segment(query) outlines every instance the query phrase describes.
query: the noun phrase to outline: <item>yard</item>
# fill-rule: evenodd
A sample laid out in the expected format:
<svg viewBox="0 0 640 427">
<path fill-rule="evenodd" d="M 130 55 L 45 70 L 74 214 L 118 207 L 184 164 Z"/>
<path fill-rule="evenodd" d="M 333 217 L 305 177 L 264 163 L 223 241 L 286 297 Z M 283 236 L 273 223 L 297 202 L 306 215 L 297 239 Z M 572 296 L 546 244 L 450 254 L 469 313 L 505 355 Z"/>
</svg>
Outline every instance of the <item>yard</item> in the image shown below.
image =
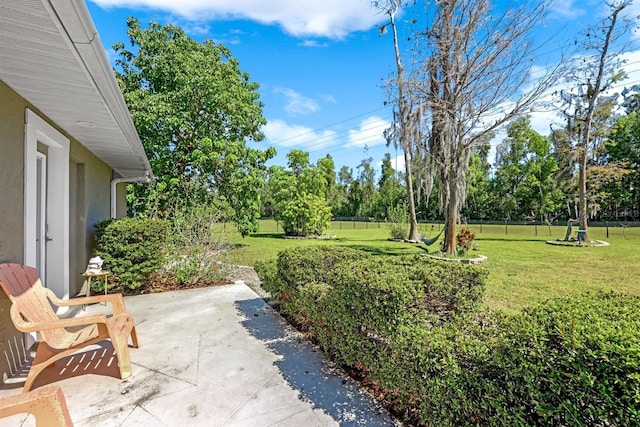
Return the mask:
<svg viewBox="0 0 640 427">
<path fill-rule="evenodd" d="M 575 294 L 594 289 L 613 290 L 640 296 L 640 232 L 640 228 L 609 227 L 609 238 L 605 227 L 590 227 L 590 238 L 608 241 L 611 246 L 591 248 L 549 246 L 545 241 L 564 238 L 565 226 L 501 225 L 473 224 L 468 227 L 476 234 L 477 253 L 489 256 L 485 265 L 489 271 L 485 301 L 487 306 L 513 311 L 528 305 L 533 305 L 553 297 Z M 381 256 L 424 252 L 425 246 L 389 241 L 389 231 L 384 223 L 344 222 L 334 222 L 326 234 L 336 236 L 331 239 L 313 239 L 303 240 L 282 238 L 282 231 L 273 220 L 262 220 L 259 232 L 243 239 L 234 233 L 228 232 L 235 248 L 228 253 L 228 261 L 235 264 L 252 265 L 257 261 L 275 257 L 280 250 L 301 245 L 341 245 L 364 249 Z M 425 236 L 434 236 L 439 229 L 438 225 L 421 224 L 420 228 Z M 436 251 L 436 244 L 429 250 Z M 232 226 L 226 226 L 227 231 L 231 230 Z"/>
</svg>

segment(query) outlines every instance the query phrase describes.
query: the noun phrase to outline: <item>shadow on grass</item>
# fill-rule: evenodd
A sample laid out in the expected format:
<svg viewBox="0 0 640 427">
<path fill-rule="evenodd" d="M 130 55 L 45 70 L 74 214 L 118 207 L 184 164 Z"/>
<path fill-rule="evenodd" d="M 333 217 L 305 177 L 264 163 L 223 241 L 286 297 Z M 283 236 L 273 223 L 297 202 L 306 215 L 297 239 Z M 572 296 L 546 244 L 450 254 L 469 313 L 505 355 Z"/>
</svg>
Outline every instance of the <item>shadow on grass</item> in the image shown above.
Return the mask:
<svg viewBox="0 0 640 427">
<path fill-rule="evenodd" d="M 283 233 L 258 233 L 254 234 L 251 234 L 250 237 L 253 238 L 267 238 L 272 239 L 274 238 L 283 239 L 284 235 Z"/>
<path fill-rule="evenodd" d="M 233 243 L 229 244 L 229 249 L 232 250 L 240 249 L 245 247 L 249 247 L 250 246 L 249 244 L 241 243 Z"/>
<path fill-rule="evenodd" d="M 332 242 L 349 240 L 344 238 L 311 238 L 313 237 L 307 238 L 302 237 L 298 238 L 293 237 L 285 239 L 283 233 L 257 233 L 251 235 L 251 238 L 258 239 L 275 239 L 291 241 L 325 241 Z"/>
<path fill-rule="evenodd" d="M 517 238 L 477 238 L 474 240 L 479 241 L 487 241 L 508 242 L 538 242 L 543 243 L 550 239 L 542 237 L 537 239 Z"/>
<path fill-rule="evenodd" d="M 407 247 L 377 247 L 366 245 L 342 245 L 347 247 L 364 251 L 373 255 L 383 255 L 396 256 L 417 254 L 420 252 L 411 252 L 407 250 Z M 419 246 L 416 247 L 424 250 L 426 248 Z"/>
</svg>

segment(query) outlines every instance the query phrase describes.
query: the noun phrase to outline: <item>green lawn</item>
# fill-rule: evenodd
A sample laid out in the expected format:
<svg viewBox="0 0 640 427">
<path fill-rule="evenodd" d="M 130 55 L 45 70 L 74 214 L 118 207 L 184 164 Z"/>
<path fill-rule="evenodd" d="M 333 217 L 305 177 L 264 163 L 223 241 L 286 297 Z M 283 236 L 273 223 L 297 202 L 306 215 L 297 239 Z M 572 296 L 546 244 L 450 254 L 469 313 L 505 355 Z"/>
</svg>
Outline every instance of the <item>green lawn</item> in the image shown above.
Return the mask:
<svg viewBox="0 0 640 427">
<path fill-rule="evenodd" d="M 591 238 L 608 241 L 612 246 L 591 248 L 587 247 L 562 247 L 545 244 L 545 240 L 564 238 L 565 227 L 519 226 L 489 225 L 470 225 L 470 229 L 475 232 L 479 253 L 490 257 L 486 265 L 489 271 L 485 301 L 488 306 L 510 310 L 537 303 L 551 297 L 569 295 L 592 289 L 614 290 L 640 296 L 640 228 L 609 228 L 609 238 L 606 237 L 606 228 L 589 228 Z M 344 245 L 363 249 L 382 256 L 417 253 L 424 253 L 424 245 L 415 245 L 388 241 L 389 232 L 385 224 L 341 222 L 333 223 L 327 234 L 336 235 L 334 240 L 292 240 L 282 238 L 282 232 L 272 220 L 261 221 L 259 233 L 243 239 L 227 226 L 227 233 L 235 248 L 228 253 L 229 262 L 244 265 L 254 265 L 256 261 L 275 257 L 280 250 L 291 247 L 313 245 Z M 440 227 L 421 224 L 421 230 L 426 236 L 435 235 Z"/>
</svg>

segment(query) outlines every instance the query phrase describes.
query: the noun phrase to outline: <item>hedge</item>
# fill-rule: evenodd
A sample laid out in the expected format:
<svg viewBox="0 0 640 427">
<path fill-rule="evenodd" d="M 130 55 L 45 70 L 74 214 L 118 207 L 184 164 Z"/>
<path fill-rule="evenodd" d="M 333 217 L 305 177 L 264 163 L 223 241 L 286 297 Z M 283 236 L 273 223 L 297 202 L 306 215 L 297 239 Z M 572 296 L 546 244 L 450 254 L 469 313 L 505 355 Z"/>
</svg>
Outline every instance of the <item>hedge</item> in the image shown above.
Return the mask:
<svg viewBox="0 0 640 427">
<path fill-rule="evenodd" d="M 511 315 L 485 309 L 481 305 L 487 271 L 475 266 L 437 262 L 418 256 L 383 257 L 348 248 L 324 247 L 320 248 L 297 248 L 279 253 L 278 259 L 255 266 L 265 289 L 271 292 L 287 316 L 307 331 L 333 360 L 351 370 L 357 369 L 394 412 L 411 425 L 546 425 L 623 426 L 640 424 L 640 298 L 611 293 L 595 293 L 557 300 Z"/>
</svg>

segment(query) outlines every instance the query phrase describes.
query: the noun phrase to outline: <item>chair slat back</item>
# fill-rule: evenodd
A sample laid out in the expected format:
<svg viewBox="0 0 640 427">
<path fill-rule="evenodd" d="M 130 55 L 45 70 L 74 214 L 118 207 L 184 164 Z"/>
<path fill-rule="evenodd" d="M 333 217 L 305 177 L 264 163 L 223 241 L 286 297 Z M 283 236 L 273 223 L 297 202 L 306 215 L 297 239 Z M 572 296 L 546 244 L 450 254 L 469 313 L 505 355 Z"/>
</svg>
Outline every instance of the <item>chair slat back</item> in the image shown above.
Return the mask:
<svg viewBox="0 0 640 427">
<path fill-rule="evenodd" d="M 36 268 L 25 266 L 20 264 L 6 263 L 0 265 L 0 285 L 10 300 L 15 306 L 20 314 L 28 321 L 37 322 L 57 321 L 58 317 L 53 310 L 37 272 Z"/>
</svg>

